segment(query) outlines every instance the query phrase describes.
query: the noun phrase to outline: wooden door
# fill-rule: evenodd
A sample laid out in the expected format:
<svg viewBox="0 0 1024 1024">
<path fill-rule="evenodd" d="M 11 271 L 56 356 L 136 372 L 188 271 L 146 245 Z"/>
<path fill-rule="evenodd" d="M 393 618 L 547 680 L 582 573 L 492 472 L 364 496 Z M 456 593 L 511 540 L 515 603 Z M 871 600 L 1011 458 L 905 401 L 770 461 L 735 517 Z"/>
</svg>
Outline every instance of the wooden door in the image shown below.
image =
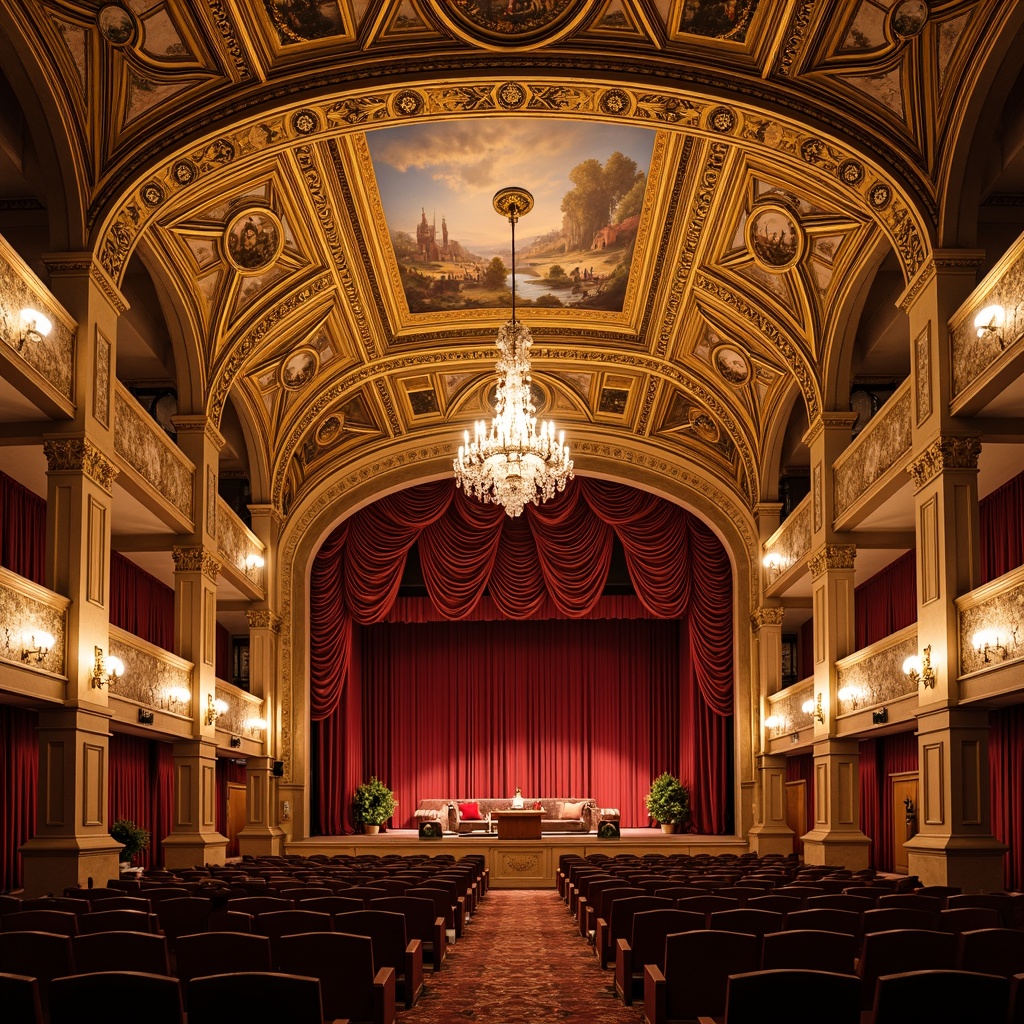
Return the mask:
<svg viewBox="0 0 1024 1024">
<path fill-rule="evenodd" d="M 246 825 L 246 785 L 236 783 L 228 783 L 227 845 L 226 855 L 232 857 L 239 856 L 238 834 Z"/>
<path fill-rule="evenodd" d="M 895 773 L 890 775 L 892 795 L 893 871 L 899 874 L 909 874 L 908 865 L 908 855 L 903 844 L 917 832 L 918 782 L 918 772 Z"/>
<path fill-rule="evenodd" d="M 806 793 L 807 784 L 805 779 L 786 783 L 786 824 L 794 831 L 793 852 L 802 856 L 803 848 L 802 836 L 808 831 Z"/>
</svg>

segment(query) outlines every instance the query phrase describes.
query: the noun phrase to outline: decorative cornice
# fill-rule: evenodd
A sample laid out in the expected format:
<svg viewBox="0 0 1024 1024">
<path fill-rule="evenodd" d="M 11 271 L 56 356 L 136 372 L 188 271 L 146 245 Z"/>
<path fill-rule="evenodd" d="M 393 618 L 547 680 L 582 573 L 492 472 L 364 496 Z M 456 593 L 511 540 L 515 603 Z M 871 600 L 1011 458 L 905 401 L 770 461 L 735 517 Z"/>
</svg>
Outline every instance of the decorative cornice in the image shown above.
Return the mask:
<svg viewBox="0 0 1024 1024">
<path fill-rule="evenodd" d="M 255 609 L 246 611 L 247 621 L 250 629 L 268 629 L 275 633 L 280 633 L 282 624 L 282 617 L 274 613 L 268 609 Z"/>
<path fill-rule="evenodd" d="M 201 546 L 191 547 L 174 546 L 171 550 L 176 572 L 200 572 L 212 582 L 216 583 L 222 564 L 213 554 Z"/>
<path fill-rule="evenodd" d="M 897 305 L 904 313 L 908 313 L 924 289 L 936 276 L 938 272 L 946 270 L 968 270 L 975 271 L 983 264 L 985 253 L 980 250 L 934 250 L 929 258 L 921 266 L 897 301 Z"/>
<path fill-rule="evenodd" d="M 856 554 L 856 545 L 843 545 L 827 544 L 808 557 L 808 566 L 813 580 L 817 579 L 828 570 L 853 570 Z"/>
<path fill-rule="evenodd" d="M 111 277 L 92 253 L 88 252 L 59 254 L 44 254 L 42 258 L 51 278 L 88 276 L 93 284 L 97 286 L 118 316 L 124 314 L 131 307 Z"/>
<path fill-rule="evenodd" d="M 756 632 L 765 626 L 781 626 L 785 613 L 785 609 L 780 606 L 763 606 L 754 610 L 750 615 L 750 620 L 753 628 Z"/>
<path fill-rule="evenodd" d="M 249 508 L 250 514 L 254 519 L 264 515 L 268 516 L 275 525 L 282 526 L 286 519 L 278 507 L 272 504 L 258 503 L 260 504 L 249 504 Z"/>
<path fill-rule="evenodd" d="M 247 81 L 252 79 L 252 72 L 237 38 L 236 27 L 232 22 L 224 8 L 224 4 L 219 0 L 208 0 L 211 13 L 241 81 Z"/>
<path fill-rule="evenodd" d="M 803 436 L 803 443 L 809 447 L 816 441 L 825 429 L 845 429 L 850 432 L 857 417 L 857 413 L 837 411 L 824 411 L 813 421 Z"/>
<path fill-rule="evenodd" d="M 50 438 L 43 441 L 43 448 L 49 472 L 63 472 L 80 471 L 109 493 L 118 474 L 118 470 L 102 451 L 86 438 Z"/>
<path fill-rule="evenodd" d="M 218 452 L 222 450 L 226 442 L 224 437 L 217 428 L 211 417 L 201 414 L 196 415 L 179 415 L 171 418 L 177 434 L 192 434 L 203 433 L 206 437 L 216 448 Z"/>
<path fill-rule="evenodd" d="M 912 461 L 907 470 L 913 478 L 915 490 L 919 490 L 932 479 L 944 470 L 977 470 L 982 446 L 980 438 L 976 436 L 941 436 L 934 441 L 916 458 Z"/>
</svg>

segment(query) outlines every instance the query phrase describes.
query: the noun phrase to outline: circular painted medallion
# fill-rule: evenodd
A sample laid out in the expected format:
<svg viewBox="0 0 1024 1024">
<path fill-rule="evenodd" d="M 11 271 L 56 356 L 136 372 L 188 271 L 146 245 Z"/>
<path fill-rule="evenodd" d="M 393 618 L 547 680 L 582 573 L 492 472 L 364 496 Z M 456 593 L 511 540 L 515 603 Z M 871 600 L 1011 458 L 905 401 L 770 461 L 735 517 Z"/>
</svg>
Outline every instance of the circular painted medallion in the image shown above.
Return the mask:
<svg viewBox="0 0 1024 1024">
<path fill-rule="evenodd" d="M 98 15 L 97 22 L 101 34 L 107 41 L 116 46 L 125 46 L 133 43 L 137 35 L 137 27 L 136 22 L 131 12 L 116 4 L 110 4 L 101 8 Z"/>
<path fill-rule="evenodd" d="M 739 386 L 748 382 L 750 378 L 750 366 L 745 356 L 736 349 L 730 346 L 721 346 L 714 351 L 713 356 L 714 366 L 722 378 L 730 384 Z"/>
<path fill-rule="evenodd" d="M 928 4 L 923 0 L 902 0 L 893 10 L 891 16 L 891 23 L 893 31 L 897 36 L 904 38 L 912 38 L 920 33 L 928 19 Z"/>
<path fill-rule="evenodd" d="M 264 209 L 250 209 L 239 214 L 231 221 L 225 232 L 225 249 L 229 262 L 241 273 L 256 273 L 262 271 L 278 257 L 283 246 L 283 232 L 279 221 L 271 211 Z"/>
<path fill-rule="evenodd" d="M 770 204 L 756 208 L 747 223 L 746 231 L 748 247 L 756 262 L 766 270 L 773 272 L 784 271 L 798 262 L 802 254 L 804 239 L 803 233 L 792 212 L 781 206 Z"/>
<path fill-rule="evenodd" d="M 481 3 L 476 0 L 453 0 L 447 4 L 430 4 L 431 14 L 459 38 L 471 44 L 490 49 L 529 49 L 551 43 L 563 37 L 593 13 L 595 5 L 580 3 L 576 0 L 545 0 L 541 3 L 531 0 L 503 0 L 499 2 Z"/>
<path fill-rule="evenodd" d="M 315 349 L 304 347 L 295 351 L 282 362 L 280 370 L 280 381 L 282 386 L 289 390 L 298 391 L 305 387 L 313 379 L 319 367 L 319 357 Z"/>
</svg>

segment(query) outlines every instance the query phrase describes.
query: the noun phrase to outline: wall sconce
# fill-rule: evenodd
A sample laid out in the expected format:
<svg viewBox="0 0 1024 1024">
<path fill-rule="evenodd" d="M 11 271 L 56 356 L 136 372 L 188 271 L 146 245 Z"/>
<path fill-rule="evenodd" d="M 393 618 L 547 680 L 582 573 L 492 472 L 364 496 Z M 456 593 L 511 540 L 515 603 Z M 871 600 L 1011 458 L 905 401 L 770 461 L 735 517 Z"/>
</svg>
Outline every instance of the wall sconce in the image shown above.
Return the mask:
<svg viewBox="0 0 1024 1024">
<path fill-rule="evenodd" d="M 786 561 L 783 555 L 776 552 L 770 552 L 763 557 L 762 564 L 771 580 L 775 579 L 783 572 L 786 567 Z"/>
<path fill-rule="evenodd" d="M 118 657 L 111 655 L 104 655 L 103 649 L 96 645 L 94 649 L 94 667 L 92 677 L 92 687 L 97 688 L 105 688 L 111 680 L 123 676 L 125 669 L 123 662 Z"/>
<path fill-rule="evenodd" d="M 220 715 L 226 713 L 229 709 L 228 703 L 219 698 L 215 698 L 211 692 L 208 697 L 205 721 L 207 725 L 214 725 Z"/>
<path fill-rule="evenodd" d="M 52 322 L 43 314 L 31 308 L 23 308 L 20 312 L 20 325 L 21 329 L 17 346 L 17 351 L 21 350 L 26 340 L 31 340 L 35 342 L 40 342 L 52 332 Z"/>
<path fill-rule="evenodd" d="M 1017 648 L 1017 631 L 1015 627 L 1009 638 L 993 629 L 984 629 L 976 632 L 972 638 L 972 644 L 977 651 L 982 654 L 985 662 L 990 662 L 990 652 L 998 652 L 1004 660 L 1007 656 L 1009 647 Z"/>
<path fill-rule="evenodd" d="M 764 727 L 769 730 L 780 730 L 784 724 L 784 720 L 780 716 L 772 714 L 764 719 Z"/>
<path fill-rule="evenodd" d="M 930 659 L 931 645 L 923 647 L 923 656 L 913 655 L 907 657 L 903 663 L 903 672 L 917 683 L 921 683 L 927 687 L 935 687 L 935 676 Z"/>
<path fill-rule="evenodd" d="M 252 717 L 254 718 L 247 719 L 244 724 L 247 729 L 254 730 L 266 730 L 268 724 L 266 719 L 259 717 Z"/>
<path fill-rule="evenodd" d="M 260 555 L 256 553 L 251 553 L 246 556 L 245 563 L 246 572 L 248 573 L 263 568 L 265 564 L 264 558 Z"/>
<path fill-rule="evenodd" d="M 820 723 L 824 723 L 825 719 L 822 702 L 822 694 L 818 693 L 816 699 L 809 699 L 802 704 L 801 708 L 804 713 L 813 717 L 816 722 Z"/>
<path fill-rule="evenodd" d="M 975 316 L 974 323 L 978 338 L 985 339 L 995 337 L 1001 350 L 1006 346 L 1001 333 L 1005 323 L 1005 309 L 1000 305 L 991 305 L 983 309 Z"/>
<path fill-rule="evenodd" d="M 39 663 L 53 647 L 55 643 L 55 638 L 45 630 L 25 629 L 20 636 L 22 650 L 21 657 L 24 662 L 32 661 Z"/>
<path fill-rule="evenodd" d="M 167 692 L 166 696 L 169 703 L 174 704 L 187 704 L 191 699 L 191 693 L 189 689 L 183 686 L 172 686 Z"/>
<path fill-rule="evenodd" d="M 859 702 L 863 696 L 863 692 L 859 687 L 853 686 L 844 686 L 837 691 L 837 698 L 841 703 L 851 702 L 855 711 Z"/>
</svg>

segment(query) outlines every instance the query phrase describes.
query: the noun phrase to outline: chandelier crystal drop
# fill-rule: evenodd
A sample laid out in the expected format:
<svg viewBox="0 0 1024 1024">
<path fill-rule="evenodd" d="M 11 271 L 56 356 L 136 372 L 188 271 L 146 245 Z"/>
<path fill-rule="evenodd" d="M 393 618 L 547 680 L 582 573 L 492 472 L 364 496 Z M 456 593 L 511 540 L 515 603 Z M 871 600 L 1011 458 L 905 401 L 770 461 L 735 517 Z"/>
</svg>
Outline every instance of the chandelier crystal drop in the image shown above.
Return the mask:
<svg viewBox="0 0 1024 1024">
<path fill-rule="evenodd" d="M 538 504 L 551 498 L 573 477 L 573 463 L 561 432 L 557 437 L 554 422 L 543 422 L 538 426 L 531 394 L 531 367 L 529 355 L 532 339 L 529 329 L 517 321 L 515 315 L 515 222 L 532 208 L 534 197 L 520 187 L 500 190 L 494 197 L 494 207 L 512 224 L 512 316 L 499 330 L 496 341 L 500 356 L 496 364 L 497 382 L 494 417 L 489 430 L 485 421 L 476 422 L 473 441 L 467 432 L 453 465 L 457 486 L 461 486 L 467 495 L 503 506 L 508 516 L 518 517 L 527 503 Z"/>
</svg>

